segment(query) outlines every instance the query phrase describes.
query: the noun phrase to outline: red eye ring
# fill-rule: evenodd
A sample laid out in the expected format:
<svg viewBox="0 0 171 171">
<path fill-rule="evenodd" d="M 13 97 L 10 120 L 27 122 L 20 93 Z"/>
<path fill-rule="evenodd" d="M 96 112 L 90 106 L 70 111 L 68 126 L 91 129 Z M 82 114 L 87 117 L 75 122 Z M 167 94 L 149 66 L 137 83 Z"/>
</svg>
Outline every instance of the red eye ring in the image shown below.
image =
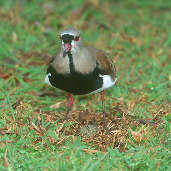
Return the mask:
<svg viewBox="0 0 171 171">
<path fill-rule="evenodd" d="M 74 39 L 74 41 L 79 41 L 80 36 L 76 36 Z"/>
</svg>

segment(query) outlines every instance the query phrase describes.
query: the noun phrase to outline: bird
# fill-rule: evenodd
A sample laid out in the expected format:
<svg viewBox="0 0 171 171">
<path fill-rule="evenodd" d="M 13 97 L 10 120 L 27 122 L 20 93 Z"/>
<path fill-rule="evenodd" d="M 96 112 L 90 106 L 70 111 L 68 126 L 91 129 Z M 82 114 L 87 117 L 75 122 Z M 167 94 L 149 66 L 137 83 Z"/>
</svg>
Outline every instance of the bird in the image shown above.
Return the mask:
<svg viewBox="0 0 171 171">
<path fill-rule="evenodd" d="M 111 60 L 104 51 L 93 47 L 87 46 L 83 46 L 80 31 L 74 28 L 67 28 L 60 32 L 59 37 L 61 44 L 61 49 L 53 58 L 48 65 L 45 80 L 45 82 L 51 86 L 61 90 L 67 93 L 67 107 L 66 118 L 73 105 L 73 95 L 82 96 L 93 95 L 91 94 L 100 93 L 101 97 L 103 111 L 104 121 L 106 124 L 105 109 L 104 103 L 105 99 L 104 94 L 105 96 L 104 90 L 108 89 L 114 85 L 117 79 L 116 74 L 116 70 L 115 66 Z"/>
</svg>

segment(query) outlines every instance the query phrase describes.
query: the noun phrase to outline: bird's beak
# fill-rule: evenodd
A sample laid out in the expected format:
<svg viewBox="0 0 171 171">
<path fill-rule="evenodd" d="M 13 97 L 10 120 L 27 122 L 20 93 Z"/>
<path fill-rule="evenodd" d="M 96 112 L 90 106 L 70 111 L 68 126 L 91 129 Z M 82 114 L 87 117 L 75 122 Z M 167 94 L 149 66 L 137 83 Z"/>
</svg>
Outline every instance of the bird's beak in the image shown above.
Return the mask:
<svg viewBox="0 0 171 171">
<path fill-rule="evenodd" d="M 71 49 L 71 44 L 69 43 L 64 43 L 64 49 L 63 56 L 65 56 L 67 52 Z"/>
</svg>

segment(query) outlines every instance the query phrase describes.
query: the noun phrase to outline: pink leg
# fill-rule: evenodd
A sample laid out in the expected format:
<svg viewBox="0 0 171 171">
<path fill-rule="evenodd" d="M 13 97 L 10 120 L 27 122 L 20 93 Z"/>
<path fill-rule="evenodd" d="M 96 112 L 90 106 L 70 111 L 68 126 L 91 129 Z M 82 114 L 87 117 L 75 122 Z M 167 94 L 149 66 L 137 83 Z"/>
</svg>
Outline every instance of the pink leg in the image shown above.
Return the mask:
<svg viewBox="0 0 171 171">
<path fill-rule="evenodd" d="M 67 94 L 68 103 L 67 110 L 68 108 L 68 112 L 71 108 L 73 104 L 73 99 L 71 94 Z"/>
<path fill-rule="evenodd" d="M 105 94 L 104 90 L 100 92 L 102 103 L 103 113 L 104 123 L 104 127 L 106 130 L 106 120 L 105 111 L 105 105 L 104 107 L 105 96 L 104 98 Z"/>
<path fill-rule="evenodd" d="M 104 106 L 105 96 L 104 98 L 105 94 L 104 90 L 100 92 L 102 103 L 102 107 L 104 112 Z"/>
<path fill-rule="evenodd" d="M 66 119 L 69 112 L 70 111 L 73 104 L 73 99 L 71 94 L 67 94 L 67 111 L 65 116 L 65 120 Z"/>
</svg>

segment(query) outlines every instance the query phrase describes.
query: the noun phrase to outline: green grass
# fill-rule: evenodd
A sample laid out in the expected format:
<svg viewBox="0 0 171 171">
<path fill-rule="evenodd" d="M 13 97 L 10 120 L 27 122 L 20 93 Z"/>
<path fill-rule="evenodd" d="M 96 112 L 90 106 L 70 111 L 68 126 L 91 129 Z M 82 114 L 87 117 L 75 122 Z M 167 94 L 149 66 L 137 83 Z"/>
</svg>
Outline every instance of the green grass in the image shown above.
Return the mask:
<svg viewBox="0 0 171 171">
<path fill-rule="evenodd" d="M 93 170 L 170 170 L 169 143 L 170 119 L 170 104 L 171 100 L 170 87 L 171 72 L 169 72 L 171 67 L 170 59 L 171 49 L 171 15 L 170 17 L 171 3 L 169 0 L 156 0 L 155 2 L 151 0 L 137 1 L 133 0 L 123 1 L 104 1 L 100 0 L 94 1 L 89 1 L 87 6 L 85 1 L 81 0 L 77 1 L 57 1 L 53 0 L 45 1 L 38 0 L 26 1 L 28 0 L 18 1 L 9 0 L 7 1 L 0 1 L 0 170 Z M 118 145 L 107 145 L 102 149 L 97 146 L 93 146 L 94 141 L 87 143 L 82 139 L 82 135 L 72 134 L 66 135 L 59 131 L 61 126 L 55 118 L 59 113 L 65 113 L 65 107 L 63 106 L 57 109 L 50 109 L 49 106 L 65 100 L 65 97 L 57 91 L 50 88 L 44 83 L 44 79 L 46 71 L 46 62 L 48 58 L 56 53 L 60 46 L 58 35 L 59 31 L 70 26 L 80 29 L 82 38 L 85 44 L 90 45 L 104 50 L 109 53 L 111 57 L 115 62 L 118 73 L 118 82 L 114 88 L 107 90 L 106 95 L 106 110 L 110 112 L 109 108 L 120 106 L 128 113 L 137 120 L 154 121 L 152 125 L 148 124 L 144 125 L 130 124 L 126 122 L 121 122 L 120 128 L 114 130 L 122 132 L 122 128 L 126 127 L 126 134 L 120 142 L 123 142 L 124 150 Z M 98 114 L 101 110 L 100 103 L 89 98 L 85 100 L 77 100 L 76 110 L 72 114 L 82 110 L 94 111 Z M 132 131 L 138 132 L 142 128 L 143 130 L 141 143 L 137 141 Z M 64 124 L 66 132 L 74 129 L 74 123 L 72 121 Z M 47 91 L 56 94 L 56 96 L 40 96 Z M 116 119 L 122 119 L 122 114 L 117 110 L 115 117 Z M 41 126 L 40 132 L 36 131 L 38 121 Z M 88 101 L 92 102 L 90 109 Z M 19 102 L 19 104 L 14 107 L 15 102 Z"/>
</svg>

